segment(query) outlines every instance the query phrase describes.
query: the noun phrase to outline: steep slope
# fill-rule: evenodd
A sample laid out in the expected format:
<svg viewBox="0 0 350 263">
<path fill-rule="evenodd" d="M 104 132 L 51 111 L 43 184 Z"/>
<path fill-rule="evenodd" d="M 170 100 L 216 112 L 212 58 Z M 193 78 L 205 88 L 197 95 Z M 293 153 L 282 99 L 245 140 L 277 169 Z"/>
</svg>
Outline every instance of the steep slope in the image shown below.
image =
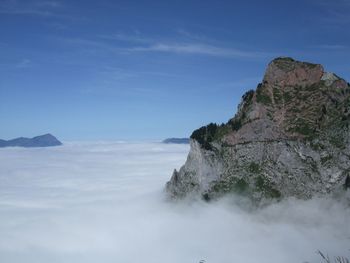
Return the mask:
<svg viewBox="0 0 350 263">
<path fill-rule="evenodd" d="M 213 123 L 195 130 L 191 136 L 191 149 L 185 164 L 179 171 L 175 170 L 171 179 L 166 186 L 167 192 L 174 198 L 183 197 L 190 194 L 201 195 L 207 200 L 228 193 L 240 193 L 257 200 L 290 196 L 301 198 L 309 198 L 315 195 L 324 195 L 348 185 L 344 181 L 349 180 L 350 164 L 349 124 L 350 120 L 350 88 L 348 83 L 334 74 L 325 72 L 321 65 L 297 61 L 290 58 L 276 58 L 268 66 L 262 82 L 257 86 L 256 90 L 251 90 L 244 94 L 236 115 L 225 124 L 219 126 Z"/>
</svg>

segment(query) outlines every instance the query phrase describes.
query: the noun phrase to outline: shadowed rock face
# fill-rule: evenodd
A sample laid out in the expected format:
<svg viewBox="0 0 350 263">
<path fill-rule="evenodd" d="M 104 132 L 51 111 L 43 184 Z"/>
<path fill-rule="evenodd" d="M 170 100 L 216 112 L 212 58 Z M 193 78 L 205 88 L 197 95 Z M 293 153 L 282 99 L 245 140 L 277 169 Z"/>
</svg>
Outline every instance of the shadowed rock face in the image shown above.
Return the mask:
<svg viewBox="0 0 350 263">
<path fill-rule="evenodd" d="M 38 136 L 31 138 L 26 138 L 22 137 L 6 141 L 7 140 L 0 140 L 0 147 L 16 147 L 14 146 L 21 147 L 46 147 L 62 145 L 63 144 L 52 135 L 50 134 L 46 134 L 44 135 Z"/>
<path fill-rule="evenodd" d="M 256 88 L 243 95 L 236 115 L 224 125 L 210 124 L 193 132 L 191 139 L 191 149 L 185 164 L 179 171 L 175 170 L 173 176 L 166 186 L 167 192 L 173 197 L 182 197 L 190 194 L 201 195 L 208 199 L 227 193 L 241 193 L 258 200 L 265 198 L 279 198 L 285 196 L 293 196 L 301 198 L 309 198 L 315 195 L 322 195 L 342 189 L 350 168 L 349 124 L 350 120 L 350 88 L 347 82 L 332 73 L 325 72 L 321 65 L 297 61 L 290 58 L 276 58 L 268 66 L 262 82 Z"/>
</svg>

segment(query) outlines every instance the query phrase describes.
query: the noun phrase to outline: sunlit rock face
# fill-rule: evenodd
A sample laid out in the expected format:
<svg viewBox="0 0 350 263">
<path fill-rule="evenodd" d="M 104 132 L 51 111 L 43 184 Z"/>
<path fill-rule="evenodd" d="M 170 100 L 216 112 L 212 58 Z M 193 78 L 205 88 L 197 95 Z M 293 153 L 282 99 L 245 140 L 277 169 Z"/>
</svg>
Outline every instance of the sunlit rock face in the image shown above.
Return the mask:
<svg viewBox="0 0 350 263">
<path fill-rule="evenodd" d="M 325 72 L 321 65 L 297 61 L 290 58 L 275 58 L 268 66 L 262 81 L 255 90 L 251 90 L 244 94 L 236 115 L 225 124 L 220 125 L 210 124 L 194 131 L 191 137 L 191 149 L 185 164 L 179 171 L 175 170 L 171 179 L 165 187 L 171 197 L 176 198 L 190 195 L 201 196 L 208 200 L 229 193 L 238 193 L 259 200 L 292 196 L 305 199 L 315 196 L 320 196 L 346 189 L 346 182 L 350 169 L 349 123 L 350 119 L 350 88 L 348 83 L 333 73 Z"/>
</svg>

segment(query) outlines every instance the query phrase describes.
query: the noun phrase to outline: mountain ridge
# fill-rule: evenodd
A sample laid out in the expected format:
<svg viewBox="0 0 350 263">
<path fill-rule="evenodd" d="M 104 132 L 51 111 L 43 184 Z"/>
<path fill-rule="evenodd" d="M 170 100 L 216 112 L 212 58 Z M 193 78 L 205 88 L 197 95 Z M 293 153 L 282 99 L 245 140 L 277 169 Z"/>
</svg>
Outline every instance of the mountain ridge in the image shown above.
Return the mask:
<svg viewBox="0 0 350 263">
<path fill-rule="evenodd" d="M 286 196 L 294 196 L 300 198 L 309 198 L 315 195 L 323 195 L 335 191 L 344 185 L 350 170 L 349 124 L 350 120 L 350 86 L 345 80 L 332 73 L 325 72 L 322 65 L 298 61 L 288 57 L 279 57 L 269 63 L 262 81 L 255 90 L 249 90 L 242 97 L 236 115 L 225 124 L 219 125 L 212 123 L 195 130 L 191 136 L 191 149 L 185 164 L 179 171 L 175 170 L 171 179 L 166 186 L 167 192 L 174 198 L 186 196 L 190 193 L 209 199 L 227 193 L 243 193 L 257 200 L 268 198 L 280 198 Z"/>
<path fill-rule="evenodd" d="M 188 138 L 181 138 L 171 137 L 173 138 L 168 138 L 162 141 L 162 143 L 169 144 L 188 144 L 190 143 L 190 139 Z"/>
<path fill-rule="evenodd" d="M 42 135 L 33 137 L 33 138 L 20 137 L 9 140 L 1 140 L 0 138 L 0 148 L 3 147 L 45 147 L 58 146 L 63 144 L 56 138 L 56 137 L 49 133 Z"/>
</svg>

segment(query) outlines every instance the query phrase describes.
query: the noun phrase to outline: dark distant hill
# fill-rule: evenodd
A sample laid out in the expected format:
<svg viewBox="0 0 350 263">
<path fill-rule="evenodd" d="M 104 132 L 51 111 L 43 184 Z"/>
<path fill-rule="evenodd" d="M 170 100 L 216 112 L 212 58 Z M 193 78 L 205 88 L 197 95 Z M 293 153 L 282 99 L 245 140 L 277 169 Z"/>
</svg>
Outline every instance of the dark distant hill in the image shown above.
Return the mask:
<svg viewBox="0 0 350 263">
<path fill-rule="evenodd" d="M 10 140 L 0 140 L 0 147 L 15 147 L 13 146 L 22 147 L 43 147 L 58 146 L 63 144 L 57 139 L 57 138 L 50 134 L 46 134 L 44 135 L 38 136 L 31 138 L 29 138 L 21 137 Z"/>
<path fill-rule="evenodd" d="M 164 140 L 163 139 L 163 143 L 170 144 L 189 144 L 190 140 L 189 138 L 168 138 Z"/>
</svg>

